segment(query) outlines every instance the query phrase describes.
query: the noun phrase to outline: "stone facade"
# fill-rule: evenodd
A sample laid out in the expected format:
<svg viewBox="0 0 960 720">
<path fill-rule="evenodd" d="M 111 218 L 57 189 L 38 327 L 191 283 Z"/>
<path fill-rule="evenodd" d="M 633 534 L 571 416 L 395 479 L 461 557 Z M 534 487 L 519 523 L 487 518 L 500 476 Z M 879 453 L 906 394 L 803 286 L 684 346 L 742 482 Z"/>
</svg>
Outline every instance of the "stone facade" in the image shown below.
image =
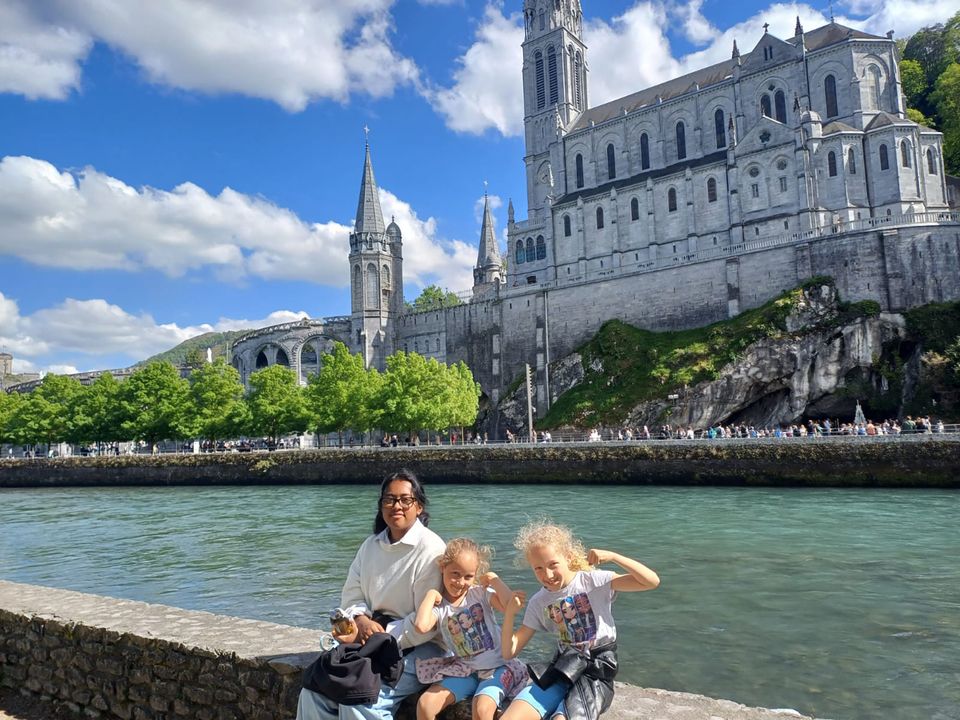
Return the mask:
<svg viewBox="0 0 960 720">
<path fill-rule="evenodd" d="M 352 315 L 323 323 L 265 329 L 236 342 L 233 359 L 244 375 L 271 362 L 270 347 L 283 347 L 287 362 L 305 376 L 295 349 L 306 335 L 341 340 L 378 368 L 392 351 L 403 350 L 469 365 L 493 407 L 528 362 L 536 371 L 537 414 L 544 414 L 552 399 L 549 363 L 577 349 L 608 319 L 617 318 L 648 329 L 681 329 L 718 321 L 760 304 L 815 274 L 833 276 L 844 300 L 874 299 L 887 311 L 960 297 L 960 215 L 949 207 L 940 133 L 906 120 L 894 42 L 832 23 L 805 33 L 799 22 L 786 40 L 766 31 L 752 51 L 741 54 L 735 44 L 731 59 L 593 108 L 589 106 L 587 49 L 582 40 L 582 15 L 579 0 L 524 0 L 523 68 L 528 218 L 516 221 L 511 201 L 507 225 L 509 269 L 501 261 L 486 207 L 472 291 L 463 305 L 410 314 L 402 304 L 402 237 L 395 223 L 384 229 L 367 147 L 355 229 L 350 238 Z"/>
</svg>

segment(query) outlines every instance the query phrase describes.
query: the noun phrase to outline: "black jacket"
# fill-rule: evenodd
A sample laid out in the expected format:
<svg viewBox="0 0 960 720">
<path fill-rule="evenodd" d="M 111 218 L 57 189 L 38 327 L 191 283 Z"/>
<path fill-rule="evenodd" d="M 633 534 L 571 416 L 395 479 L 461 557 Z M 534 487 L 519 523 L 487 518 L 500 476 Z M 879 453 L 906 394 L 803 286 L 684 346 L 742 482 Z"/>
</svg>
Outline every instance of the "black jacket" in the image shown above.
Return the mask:
<svg viewBox="0 0 960 720">
<path fill-rule="evenodd" d="M 403 660 L 396 639 L 387 633 L 375 633 L 362 645 L 355 643 L 341 644 L 324 653 L 304 671 L 302 687 L 323 695 L 336 703 L 346 705 L 358 705 L 371 704 L 378 699 L 382 681 L 392 686 L 400 679 L 403 669 Z"/>
<path fill-rule="evenodd" d="M 564 701 L 567 720 L 595 720 L 610 707 L 614 696 L 613 682 L 618 670 L 616 642 L 594 648 L 588 654 L 571 647 L 558 652 L 549 664 L 533 664 L 528 666 L 531 677 L 542 689 L 561 681 L 567 683 L 569 688 Z"/>
</svg>

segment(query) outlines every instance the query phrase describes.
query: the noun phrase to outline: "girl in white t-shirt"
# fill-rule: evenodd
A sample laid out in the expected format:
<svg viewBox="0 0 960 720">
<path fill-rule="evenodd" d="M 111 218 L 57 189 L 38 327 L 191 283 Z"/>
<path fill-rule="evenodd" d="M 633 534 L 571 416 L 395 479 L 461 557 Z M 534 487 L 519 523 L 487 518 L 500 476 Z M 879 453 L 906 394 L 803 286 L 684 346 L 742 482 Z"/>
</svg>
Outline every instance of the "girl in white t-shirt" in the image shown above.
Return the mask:
<svg viewBox="0 0 960 720">
<path fill-rule="evenodd" d="M 445 552 L 439 560 L 442 578 L 442 590 L 430 590 L 418 609 L 414 623 L 416 630 L 426 633 L 438 626 L 445 645 L 454 653 L 453 657 L 433 660 L 416 666 L 421 681 L 434 683 L 420 697 L 417 707 L 417 720 L 433 720 L 444 708 L 466 698 L 473 697 L 473 720 L 491 720 L 503 701 L 506 689 L 526 681 L 526 673 L 518 663 L 507 664 L 503 658 L 500 646 L 501 634 L 493 610 L 502 612 L 515 593 L 494 573 L 488 571 L 490 550 L 466 538 L 457 538 L 448 542 Z"/>
<path fill-rule="evenodd" d="M 628 592 L 654 589 L 660 584 L 657 574 L 640 562 L 607 550 L 592 549 L 587 552 L 566 527 L 539 521 L 523 526 L 514 543 L 525 556 L 542 587 L 530 599 L 520 628 L 514 633 L 515 616 L 524 604 L 524 594 L 516 592 L 506 606 L 502 631 L 503 659 L 510 660 L 520 652 L 538 630 L 551 633 L 557 638 L 558 653 L 572 647 L 584 654 L 611 644 L 616 640 L 616 629 L 611 608 L 615 591 Z M 520 692 L 504 713 L 501 720 L 566 720 L 564 701 L 570 686 L 568 682 L 559 681 L 544 688 L 533 683 Z M 627 571 L 623 575 L 594 567 L 611 561 Z"/>
</svg>

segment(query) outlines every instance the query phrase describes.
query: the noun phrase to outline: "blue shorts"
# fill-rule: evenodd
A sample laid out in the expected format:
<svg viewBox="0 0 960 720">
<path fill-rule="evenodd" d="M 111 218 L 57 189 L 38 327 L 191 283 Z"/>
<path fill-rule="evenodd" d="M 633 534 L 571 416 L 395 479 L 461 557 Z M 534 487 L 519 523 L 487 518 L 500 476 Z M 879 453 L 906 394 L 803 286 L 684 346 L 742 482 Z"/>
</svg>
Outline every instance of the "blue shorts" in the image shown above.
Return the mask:
<svg viewBox="0 0 960 720">
<path fill-rule="evenodd" d="M 540 717 L 549 719 L 556 715 L 565 715 L 564 700 L 570 686 L 564 682 L 560 682 L 543 689 L 534 683 L 529 684 L 513 699 L 524 701 L 536 710 Z"/>
<path fill-rule="evenodd" d="M 478 695 L 485 695 L 493 699 L 499 708 L 504 700 L 504 690 L 501 678 L 506 670 L 506 666 L 500 666 L 490 678 L 481 680 L 476 672 L 466 677 L 444 677 L 439 684 L 453 694 L 456 702 Z"/>
</svg>

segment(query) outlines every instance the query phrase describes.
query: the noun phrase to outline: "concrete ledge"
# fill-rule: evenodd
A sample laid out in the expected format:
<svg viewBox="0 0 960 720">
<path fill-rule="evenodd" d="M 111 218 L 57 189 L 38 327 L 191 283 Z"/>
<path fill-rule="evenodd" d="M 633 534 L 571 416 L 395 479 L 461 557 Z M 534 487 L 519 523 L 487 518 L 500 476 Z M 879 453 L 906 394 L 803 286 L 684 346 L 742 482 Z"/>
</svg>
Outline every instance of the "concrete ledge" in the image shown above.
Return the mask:
<svg viewBox="0 0 960 720">
<path fill-rule="evenodd" d="M 122 720 L 172 720 L 179 717 L 203 720 L 278 720 L 294 717 L 302 670 L 318 655 L 319 633 L 313 630 L 0 580 L 0 685 L 63 705 L 90 718 L 118 718 Z M 695 695 L 640 688 L 619 683 L 615 703 L 606 717 L 610 720 L 795 720 L 805 718 L 795 711 L 758 709 Z M 446 720 L 469 720 L 469 707 L 464 703 L 448 712 Z"/>
</svg>

